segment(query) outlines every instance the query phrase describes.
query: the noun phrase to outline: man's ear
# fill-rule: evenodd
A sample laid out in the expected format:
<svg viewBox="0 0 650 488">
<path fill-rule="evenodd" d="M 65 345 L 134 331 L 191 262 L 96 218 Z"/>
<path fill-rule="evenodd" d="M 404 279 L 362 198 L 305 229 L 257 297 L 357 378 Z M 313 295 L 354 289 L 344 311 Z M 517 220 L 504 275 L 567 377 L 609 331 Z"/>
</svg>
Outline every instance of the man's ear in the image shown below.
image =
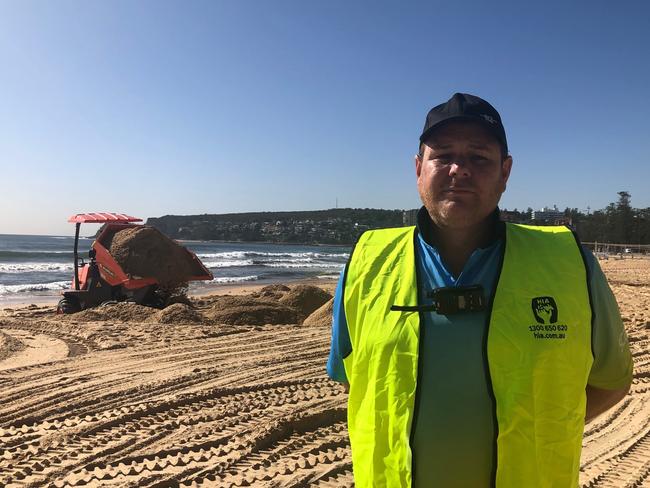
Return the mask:
<svg viewBox="0 0 650 488">
<path fill-rule="evenodd" d="M 502 163 L 501 172 L 502 172 L 501 177 L 502 177 L 503 191 L 505 191 L 508 179 L 509 179 L 513 161 L 511 156 L 509 154 Z"/>
<path fill-rule="evenodd" d="M 415 161 L 416 176 L 419 178 L 420 176 L 422 165 L 422 159 L 420 155 L 418 154 L 416 154 L 414 159 Z"/>
</svg>

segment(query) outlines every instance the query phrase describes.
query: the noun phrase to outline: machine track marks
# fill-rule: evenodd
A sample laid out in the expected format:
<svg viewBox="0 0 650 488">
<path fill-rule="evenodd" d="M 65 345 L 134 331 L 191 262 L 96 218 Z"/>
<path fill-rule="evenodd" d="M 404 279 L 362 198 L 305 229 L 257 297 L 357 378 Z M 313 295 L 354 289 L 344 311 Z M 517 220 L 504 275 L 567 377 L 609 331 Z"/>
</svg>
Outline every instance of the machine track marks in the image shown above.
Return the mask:
<svg viewBox="0 0 650 488">
<path fill-rule="evenodd" d="M 627 488 L 650 487 L 650 287 L 646 285 L 640 286 L 630 286 L 624 282 L 615 282 L 611 285 L 619 305 L 628 336 L 634 364 L 634 375 L 630 393 L 621 403 L 586 426 L 581 461 L 580 485 L 584 488 Z M 637 260 L 630 260 L 631 264 L 628 272 L 631 277 L 644 262 Z M 607 273 L 607 262 L 604 268 Z"/>
<path fill-rule="evenodd" d="M 323 375 L 328 346 L 329 331 L 296 327 L 262 328 L 186 341 L 163 348 L 154 344 L 108 351 L 87 351 L 85 355 L 36 367 L 8 371 L 0 392 L 8 401 L 0 406 L 0 486 L 225 486 L 242 484 L 250 476 L 269 486 L 306 486 L 351 475 L 345 416 L 345 395 L 341 386 Z"/>
</svg>

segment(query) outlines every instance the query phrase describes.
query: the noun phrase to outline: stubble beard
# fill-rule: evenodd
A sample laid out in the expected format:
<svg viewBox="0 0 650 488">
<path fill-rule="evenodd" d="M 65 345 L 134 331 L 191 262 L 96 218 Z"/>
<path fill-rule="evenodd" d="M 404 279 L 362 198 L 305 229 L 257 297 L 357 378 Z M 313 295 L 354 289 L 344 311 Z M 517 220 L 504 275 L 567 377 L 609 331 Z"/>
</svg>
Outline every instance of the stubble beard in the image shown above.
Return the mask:
<svg viewBox="0 0 650 488">
<path fill-rule="evenodd" d="M 436 226 L 440 228 L 457 229 L 470 228 L 480 224 L 492 213 L 497 206 L 500 199 L 501 193 L 494 195 L 494 205 L 490 205 L 488 210 L 481 207 L 478 196 L 476 202 L 466 201 L 456 201 L 448 199 L 440 200 L 435 200 L 429 192 L 420 192 L 421 199 L 431 219 Z"/>
</svg>

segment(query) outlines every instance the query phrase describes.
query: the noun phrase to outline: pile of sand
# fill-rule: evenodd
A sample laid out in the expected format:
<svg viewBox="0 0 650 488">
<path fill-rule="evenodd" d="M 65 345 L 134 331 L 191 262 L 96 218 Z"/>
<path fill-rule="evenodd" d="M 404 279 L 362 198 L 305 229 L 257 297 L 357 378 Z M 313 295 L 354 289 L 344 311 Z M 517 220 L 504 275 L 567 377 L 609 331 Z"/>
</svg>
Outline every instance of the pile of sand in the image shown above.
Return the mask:
<svg viewBox="0 0 650 488">
<path fill-rule="evenodd" d="M 11 336 L 0 331 L 0 361 L 15 354 L 25 349 L 25 344 Z"/>
<path fill-rule="evenodd" d="M 267 285 L 255 293 L 244 296 L 228 296 L 214 297 L 209 309 L 204 313 L 216 323 L 235 325 L 293 324 L 302 323 L 304 319 L 331 300 L 332 295 L 320 288 L 309 285 L 297 285 L 290 288 L 281 284 Z M 330 324 L 332 319 L 328 319 Z M 331 305 L 329 309 L 331 314 Z"/>
<path fill-rule="evenodd" d="M 130 302 L 119 302 L 117 303 L 108 303 L 70 315 L 62 316 L 68 320 L 87 322 L 98 322 L 105 321 L 120 322 L 143 323 L 186 324 L 209 324 L 211 321 L 198 311 L 186 304 L 182 303 L 177 303 L 170 305 L 165 308 L 160 310 Z"/>
<path fill-rule="evenodd" d="M 291 288 L 283 285 L 270 285 L 251 295 L 215 296 L 195 301 L 201 310 L 194 309 L 190 300 L 186 303 L 174 303 L 161 310 L 129 302 L 108 303 L 67 316 L 70 320 L 86 322 L 98 322 L 102 321 L 174 324 L 218 324 L 239 325 L 300 324 L 308 316 L 307 325 L 331 325 L 332 303 L 332 296 L 320 288 L 308 285 L 297 285 Z"/>
<path fill-rule="evenodd" d="M 281 298 L 288 292 L 291 290 L 288 286 L 281 284 L 273 284 L 262 287 L 258 292 L 251 293 L 251 296 L 258 298 L 267 298 L 279 300 Z"/>
<path fill-rule="evenodd" d="M 175 303 L 155 313 L 148 321 L 153 322 L 167 324 L 203 324 L 208 322 L 206 317 L 186 304 L 182 303 Z"/>
<path fill-rule="evenodd" d="M 332 295 L 320 288 L 315 286 L 301 284 L 292 287 L 290 291 L 285 294 L 279 299 L 279 303 L 286 306 L 291 307 L 297 310 L 301 322 L 319 308 L 332 298 Z"/>
<path fill-rule="evenodd" d="M 129 302 L 119 302 L 117 303 L 109 303 L 93 308 L 89 309 L 67 316 L 76 321 L 85 321 L 89 322 L 102 321 L 139 322 L 146 322 L 155 314 L 156 310 L 149 307 Z"/>
<path fill-rule="evenodd" d="M 317 327 L 329 327 L 332 325 L 333 305 L 333 298 L 327 302 L 315 311 L 304 320 L 303 325 Z"/>
<path fill-rule="evenodd" d="M 264 298 L 258 298 L 251 296 L 224 296 L 216 298 L 206 315 L 216 323 L 236 325 L 292 324 L 299 323 L 299 315 L 298 311 L 277 301 Z"/>
<path fill-rule="evenodd" d="M 118 231 L 112 238 L 109 247 L 109 252 L 126 273 L 134 277 L 156 278 L 160 284 L 172 287 L 177 284 L 187 282 L 189 278 L 203 273 L 199 266 L 194 260 L 187 250 L 154 228 L 146 226 L 137 226 Z"/>
</svg>

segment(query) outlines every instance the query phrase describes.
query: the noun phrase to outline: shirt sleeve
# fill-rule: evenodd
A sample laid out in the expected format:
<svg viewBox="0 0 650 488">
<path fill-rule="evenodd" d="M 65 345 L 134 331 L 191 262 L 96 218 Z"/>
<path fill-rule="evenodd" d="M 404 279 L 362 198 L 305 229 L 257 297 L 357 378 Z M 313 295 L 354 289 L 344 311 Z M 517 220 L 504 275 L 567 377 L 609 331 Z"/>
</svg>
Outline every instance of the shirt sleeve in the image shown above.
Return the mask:
<svg viewBox="0 0 650 488">
<path fill-rule="evenodd" d="M 327 363 L 327 372 L 330 378 L 336 381 L 347 383 L 348 381 L 344 366 L 343 359 L 351 353 L 352 349 L 349 333 L 345 316 L 343 294 L 345 270 L 343 271 L 339 279 L 334 298 L 331 345 L 329 357 Z"/>
<path fill-rule="evenodd" d="M 627 387 L 632 380 L 633 363 L 627 337 L 616 300 L 608 284 L 605 276 L 596 259 L 590 251 L 585 250 L 590 271 L 590 288 L 594 315 L 593 344 L 594 360 L 588 380 L 588 384 L 597 388 L 614 390 Z"/>
</svg>

